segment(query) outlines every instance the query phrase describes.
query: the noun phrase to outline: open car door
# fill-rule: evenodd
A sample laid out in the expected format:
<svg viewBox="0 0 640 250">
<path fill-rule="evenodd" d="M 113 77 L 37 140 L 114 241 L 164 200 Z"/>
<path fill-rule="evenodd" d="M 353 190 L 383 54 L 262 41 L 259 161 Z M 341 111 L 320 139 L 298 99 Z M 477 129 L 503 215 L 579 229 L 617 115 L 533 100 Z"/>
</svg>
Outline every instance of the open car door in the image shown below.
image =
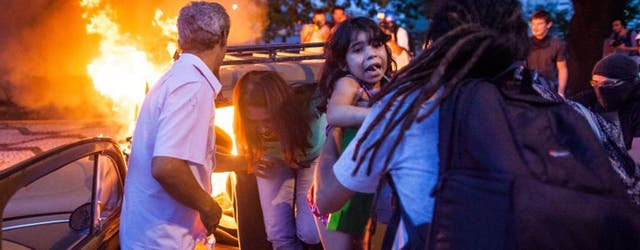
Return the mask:
<svg viewBox="0 0 640 250">
<path fill-rule="evenodd" d="M 81 141 L 56 148 L 17 164 L 0 172 L 0 211 L 2 215 L 0 238 L 2 244 L 0 248 L 5 250 L 22 249 L 107 249 L 118 248 L 119 217 L 123 195 L 123 185 L 126 172 L 125 161 L 118 145 L 112 139 L 96 138 Z"/>
</svg>

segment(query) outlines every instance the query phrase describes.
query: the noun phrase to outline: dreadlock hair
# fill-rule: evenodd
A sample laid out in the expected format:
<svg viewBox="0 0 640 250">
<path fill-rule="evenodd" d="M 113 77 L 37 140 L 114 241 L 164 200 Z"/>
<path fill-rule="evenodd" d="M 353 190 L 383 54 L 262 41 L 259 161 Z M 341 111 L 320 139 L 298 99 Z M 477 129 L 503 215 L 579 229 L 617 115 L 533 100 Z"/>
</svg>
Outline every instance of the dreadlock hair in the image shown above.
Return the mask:
<svg viewBox="0 0 640 250">
<path fill-rule="evenodd" d="M 326 106 L 335 86 L 335 82 L 340 78 L 345 76 L 350 73 L 347 67 L 346 57 L 351 43 L 356 40 L 358 35 L 362 32 L 367 34 L 369 41 L 369 45 L 376 46 L 384 46 L 387 54 L 387 65 L 385 75 L 391 75 L 392 67 L 391 51 L 386 44 L 391 37 L 383 32 L 373 20 L 365 17 L 358 17 L 347 20 L 339 26 L 333 34 L 329 38 L 324 48 L 325 54 L 325 61 L 319 84 L 319 89 L 321 96 L 317 109 L 321 112 L 326 112 Z M 381 79 L 381 85 L 385 85 L 387 80 Z"/>
<path fill-rule="evenodd" d="M 521 3 L 517 0 L 445 0 L 437 3 L 428 36 L 433 40 L 433 44 L 393 77 L 390 84 L 383 86 L 380 94 L 373 97 L 373 103 L 390 94 L 391 99 L 366 129 L 363 135 L 358 141 L 352 158 L 358 163 L 352 174 L 356 173 L 364 163 L 367 167 L 367 174 L 371 174 L 371 166 L 382 144 L 392 140 L 391 152 L 385 152 L 386 156 L 384 166 L 387 166 L 393 154 L 403 137 L 406 130 L 416 121 L 420 122 L 432 114 L 444 100 L 469 79 L 491 79 L 515 62 L 526 58 L 529 48 L 527 33 L 528 26 L 521 13 Z M 369 147 L 362 149 L 363 142 L 377 125 L 383 125 L 383 136 L 376 138 Z M 395 103 L 405 103 L 409 94 L 417 91 L 417 96 L 409 104 L 409 108 L 402 112 L 400 108 L 396 108 L 389 114 Z M 442 88 L 442 93 L 435 98 L 434 103 L 423 115 L 419 114 L 424 104 Z M 398 136 L 394 138 L 385 138 L 395 129 L 400 126 Z M 387 124 L 380 124 L 385 116 L 389 116 Z M 365 164 L 366 156 L 371 156 Z"/>
<path fill-rule="evenodd" d="M 264 140 L 258 133 L 254 124 L 246 117 L 248 107 L 262 107 L 266 109 L 274 131 L 278 135 L 284 159 L 288 164 L 296 161 L 298 156 L 306 156 L 307 150 L 312 147 L 308 140 L 311 135 L 311 129 L 309 125 L 311 117 L 301 107 L 296 98 L 292 89 L 278 73 L 273 71 L 249 71 L 240 78 L 233 89 L 234 120 L 233 124 L 239 151 L 248 154 L 251 160 L 255 161 L 262 158 L 264 154 Z"/>
</svg>

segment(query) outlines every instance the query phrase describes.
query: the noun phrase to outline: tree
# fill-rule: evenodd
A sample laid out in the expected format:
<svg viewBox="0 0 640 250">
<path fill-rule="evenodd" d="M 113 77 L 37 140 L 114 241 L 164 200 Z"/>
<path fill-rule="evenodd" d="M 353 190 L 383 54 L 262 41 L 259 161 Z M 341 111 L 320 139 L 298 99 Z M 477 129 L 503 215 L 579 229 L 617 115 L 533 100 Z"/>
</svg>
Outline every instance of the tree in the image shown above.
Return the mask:
<svg viewBox="0 0 640 250">
<path fill-rule="evenodd" d="M 549 32 L 552 36 L 564 39 L 566 39 L 566 37 L 570 20 L 573 13 L 572 9 L 563 8 L 559 8 L 560 6 L 558 2 L 548 2 L 544 4 L 538 4 L 533 8 L 525 9 L 523 13 L 525 16 L 525 20 L 529 21 L 534 12 L 538 10 L 544 10 L 551 14 L 553 22 L 553 24 Z"/>
<path fill-rule="evenodd" d="M 425 27 L 416 27 L 423 26 L 425 22 L 416 22 L 416 20 L 424 19 L 425 2 L 426 3 L 431 1 L 409 0 L 344 0 L 340 1 L 332 0 L 268 0 L 268 23 L 263 35 L 264 42 L 270 42 L 281 36 L 290 36 L 295 34 L 296 24 L 311 22 L 312 12 L 315 10 L 322 10 L 328 12 L 336 6 L 348 8 L 352 6 L 356 6 L 365 11 L 369 17 L 375 17 L 378 12 L 386 10 L 396 13 L 397 21 L 410 32 L 414 30 L 424 30 Z"/>
<path fill-rule="evenodd" d="M 312 13 L 317 10 L 328 12 L 336 6 L 348 8 L 351 4 L 350 0 L 340 6 L 335 0 L 322 1 L 300 0 L 269 0 L 267 13 L 268 17 L 268 23 L 263 34 L 263 40 L 268 43 L 280 36 L 290 36 L 295 34 L 296 28 L 296 24 L 311 23 Z"/>
<path fill-rule="evenodd" d="M 602 56 L 603 41 L 611 33 L 611 22 L 617 18 L 622 18 L 625 20 L 629 20 L 637 16 L 639 7 L 637 4 L 633 5 L 638 0 L 616 0 L 612 1 L 592 0 L 572 0 L 574 11 L 574 15 L 570 22 L 567 41 L 569 48 L 569 81 L 568 90 L 569 94 L 575 93 L 588 88 L 592 69 L 595 64 Z"/>
<path fill-rule="evenodd" d="M 299 22 L 306 22 L 314 10 L 310 0 L 268 0 L 268 9 L 267 13 L 268 17 L 268 22 L 263 34 L 263 40 L 266 42 L 270 42 L 279 36 L 283 36 L 284 35 L 289 36 L 293 35 L 295 24 Z"/>
<path fill-rule="evenodd" d="M 355 4 L 358 6 L 369 6 L 365 10 L 368 12 L 369 16 L 374 17 L 381 10 L 389 10 L 395 13 L 399 23 L 404 26 L 409 30 L 421 29 L 423 27 L 416 27 L 416 23 L 415 21 L 425 17 L 425 8 L 428 1 L 408 0 L 401 1 L 397 0 L 355 0 Z"/>
</svg>

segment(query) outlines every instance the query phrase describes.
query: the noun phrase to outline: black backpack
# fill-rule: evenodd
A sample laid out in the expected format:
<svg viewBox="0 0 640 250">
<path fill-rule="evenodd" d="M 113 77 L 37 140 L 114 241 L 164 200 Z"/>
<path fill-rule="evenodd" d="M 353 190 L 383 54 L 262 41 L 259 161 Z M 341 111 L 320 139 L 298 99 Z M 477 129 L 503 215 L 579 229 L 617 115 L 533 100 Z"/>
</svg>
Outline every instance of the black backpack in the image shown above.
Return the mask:
<svg viewBox="0 0 640 250">
<path fill-rule="evenodd" d="M 428 249 L 640 249 L 640 207 L 632 203 L 625 186 L 611 166 L 607 153 L 586 120 L 570 106 L 560 101 L 550 101 L 535 93 L 529 81 L 530 74 L 523 74 L 528 77 L 521 81 L 508 80 L 469 80 L 440 106 L 439 142 L 440 174 L 438 184 L 432 193 L 436 201 L 433 219 L 427 233 L 417 241 L 410 239 L 408 249 L 423 249 L 420 240 L 424 239 Z"/>
</svg>

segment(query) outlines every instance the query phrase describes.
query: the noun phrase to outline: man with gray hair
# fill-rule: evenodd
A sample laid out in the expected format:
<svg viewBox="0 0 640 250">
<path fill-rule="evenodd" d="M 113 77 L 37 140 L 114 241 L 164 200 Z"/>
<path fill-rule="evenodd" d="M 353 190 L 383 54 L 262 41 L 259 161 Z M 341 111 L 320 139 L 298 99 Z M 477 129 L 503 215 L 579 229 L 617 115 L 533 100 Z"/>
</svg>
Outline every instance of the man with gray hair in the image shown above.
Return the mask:
<svg viewBox="0 0 640 250">
<path fill-rule="evenodd" d="M 230 25 L 229 16 L 220 4 L 207 2 L 192 2 L 181 8 L 178 20 L 179 45 L 182 52 L 179 58 L 151 89 L 145 99 L 140 111 L 134 134 L 128 172 L 125 182 L 124 199 L 121 216 L 120 235 L 122 249 L 193 249 L 199 240 L 214 232 L 222 213 L 220 206 L 210 197 L 211 187 L 210 174 L 215 164 L 214 153 L 215 135 L 213 125 L 215 110 L 214 99 L 221 89 L 221 85 L 218 79 L 218 71 L 224 57 Z"/>
</svg>

